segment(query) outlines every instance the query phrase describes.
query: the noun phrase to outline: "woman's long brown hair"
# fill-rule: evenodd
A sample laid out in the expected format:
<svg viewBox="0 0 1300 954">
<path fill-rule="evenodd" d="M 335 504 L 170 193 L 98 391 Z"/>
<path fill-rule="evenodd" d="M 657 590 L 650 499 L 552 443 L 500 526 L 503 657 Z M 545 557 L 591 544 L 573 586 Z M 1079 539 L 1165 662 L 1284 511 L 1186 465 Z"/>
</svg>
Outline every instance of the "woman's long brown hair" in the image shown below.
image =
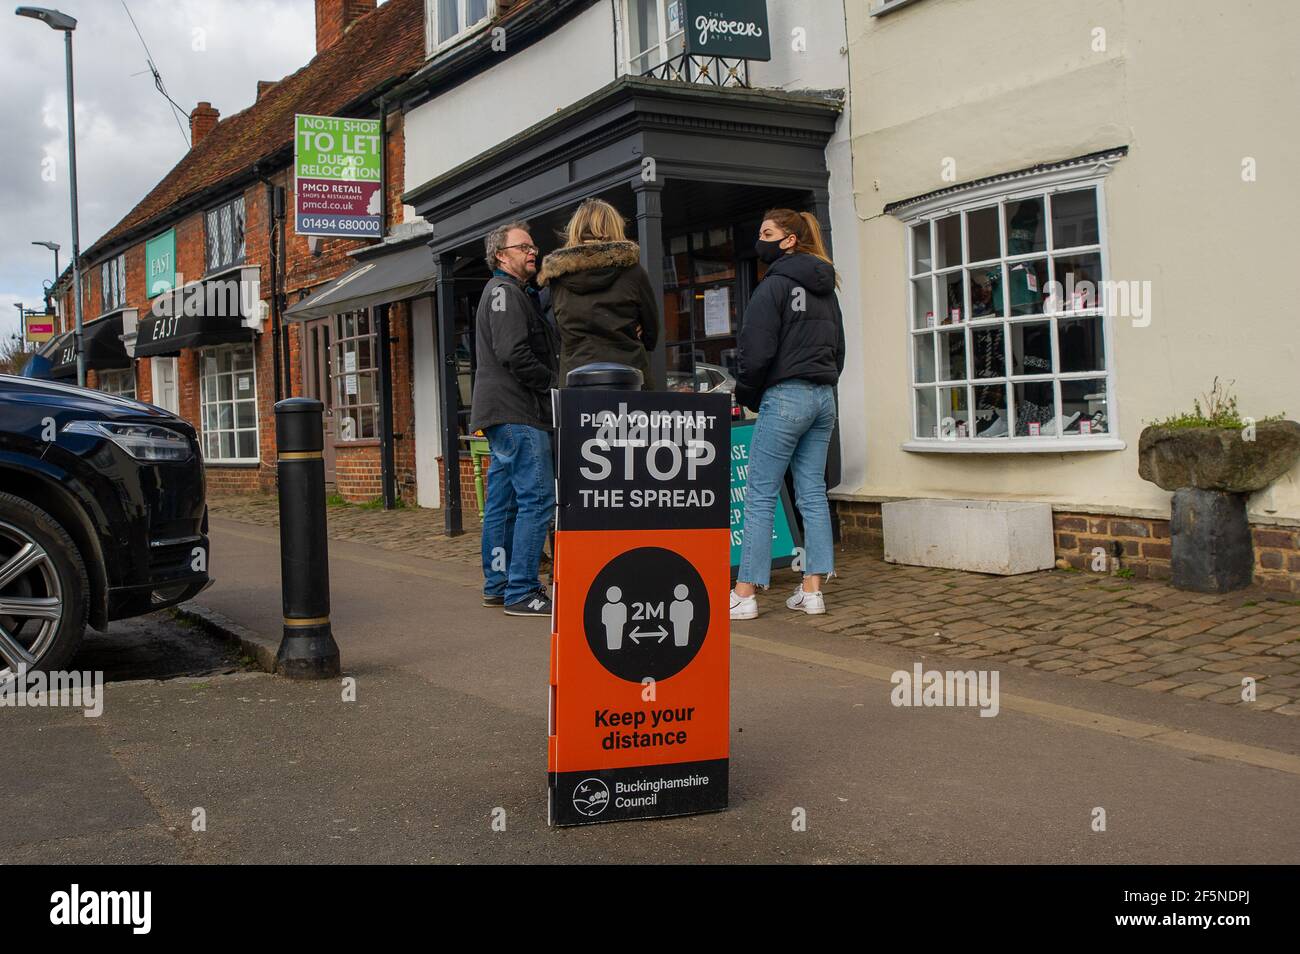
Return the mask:
<svg viewBox="0 0 1300 954">
<path fill-rule="evenodd" d="M 835 266 L 826 249 L 819 224 L 815 216 L 807 212 L 797 212 L 791 209 L 781 208 L 768 210 L 763 217 L 764 221 L 770 220 L 785 232 L 796 236 L 796 245 L 793 251 L 814 255 L 829 264 Z M 838 272 L 836 272 L 835 281 L 837 288 L 840 282 Z"/>
</svg>

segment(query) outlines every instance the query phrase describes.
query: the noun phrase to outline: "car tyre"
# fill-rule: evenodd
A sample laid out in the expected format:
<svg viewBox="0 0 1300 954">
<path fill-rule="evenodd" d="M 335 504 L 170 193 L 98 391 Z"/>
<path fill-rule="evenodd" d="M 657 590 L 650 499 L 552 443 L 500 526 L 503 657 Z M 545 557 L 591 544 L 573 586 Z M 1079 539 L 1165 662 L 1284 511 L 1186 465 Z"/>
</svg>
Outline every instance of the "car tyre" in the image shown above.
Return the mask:
<svg viewBox="0 0 1300 954">
<path fill-rule="evenodd" d="M 0 492 L 0 678 L 13 670 L 16 657 L 31 670 L 51 671 L 64 668 L 79 648 L 87 624 L 89 584 L 81 554 L 64 528 L 48 513 L 23 498 Z"/>
</svg>

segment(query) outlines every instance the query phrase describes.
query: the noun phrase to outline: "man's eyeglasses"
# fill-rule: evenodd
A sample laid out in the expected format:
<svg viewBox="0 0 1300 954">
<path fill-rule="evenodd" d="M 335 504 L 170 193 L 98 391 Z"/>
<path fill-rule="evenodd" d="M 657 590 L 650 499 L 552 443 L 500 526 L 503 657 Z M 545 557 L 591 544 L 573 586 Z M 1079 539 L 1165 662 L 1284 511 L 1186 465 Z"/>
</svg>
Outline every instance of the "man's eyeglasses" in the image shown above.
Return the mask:
<svg viewBox="0 0 1300 954">
<path fill-rule="evenodd" d="M 503 246 L 500 250 L 505 250 L 515 248 L 523 249 L 527 253 L 531 253 L 535 254 L 540 251 L 537 246 L 530 244 L 518 244 Z"/>
</svg>

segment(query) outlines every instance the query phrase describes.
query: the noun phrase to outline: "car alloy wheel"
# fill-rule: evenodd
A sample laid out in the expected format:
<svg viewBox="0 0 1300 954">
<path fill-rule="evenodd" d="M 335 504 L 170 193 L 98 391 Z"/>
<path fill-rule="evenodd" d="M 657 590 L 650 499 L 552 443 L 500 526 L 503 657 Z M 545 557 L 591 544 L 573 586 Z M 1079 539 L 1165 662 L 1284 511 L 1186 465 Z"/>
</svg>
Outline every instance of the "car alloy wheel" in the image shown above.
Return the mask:
<svg viewBox="0 0 1300 954">
<path fill-rule="evenodd" d="M 0 679 L 6 678 L 20 666 L 34 667 L 54 643 L 64 611 L 63 593 L 54 563 L 44 548 L 26 532 L 8 522 L 0 521 Z"/>
</svg>

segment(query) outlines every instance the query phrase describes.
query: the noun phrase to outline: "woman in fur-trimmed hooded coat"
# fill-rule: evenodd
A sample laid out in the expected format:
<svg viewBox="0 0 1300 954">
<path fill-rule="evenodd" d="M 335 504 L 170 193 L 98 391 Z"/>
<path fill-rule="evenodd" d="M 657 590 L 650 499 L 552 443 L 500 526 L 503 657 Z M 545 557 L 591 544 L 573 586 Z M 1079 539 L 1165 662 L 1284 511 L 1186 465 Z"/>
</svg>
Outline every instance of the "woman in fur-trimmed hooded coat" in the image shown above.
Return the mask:
<svg viewBox="0 0 1300 954">
<path fill-rule="evenodd" d="M 539 274 L 539 283 L 550 288 L 551 303 L 560 335 L 560 386 L 564 386 L 568 372 L 589 362 L 615 362 L 636 368 L 642 373 L 645 391 L 663 386 L 652 378 L 648 353 L 656 346 L 660 332 L 659 297 L 640 261 L 638 244 L 620 238 L 609 241 L 582 239 L 548 255 Z"/>
</svg>

